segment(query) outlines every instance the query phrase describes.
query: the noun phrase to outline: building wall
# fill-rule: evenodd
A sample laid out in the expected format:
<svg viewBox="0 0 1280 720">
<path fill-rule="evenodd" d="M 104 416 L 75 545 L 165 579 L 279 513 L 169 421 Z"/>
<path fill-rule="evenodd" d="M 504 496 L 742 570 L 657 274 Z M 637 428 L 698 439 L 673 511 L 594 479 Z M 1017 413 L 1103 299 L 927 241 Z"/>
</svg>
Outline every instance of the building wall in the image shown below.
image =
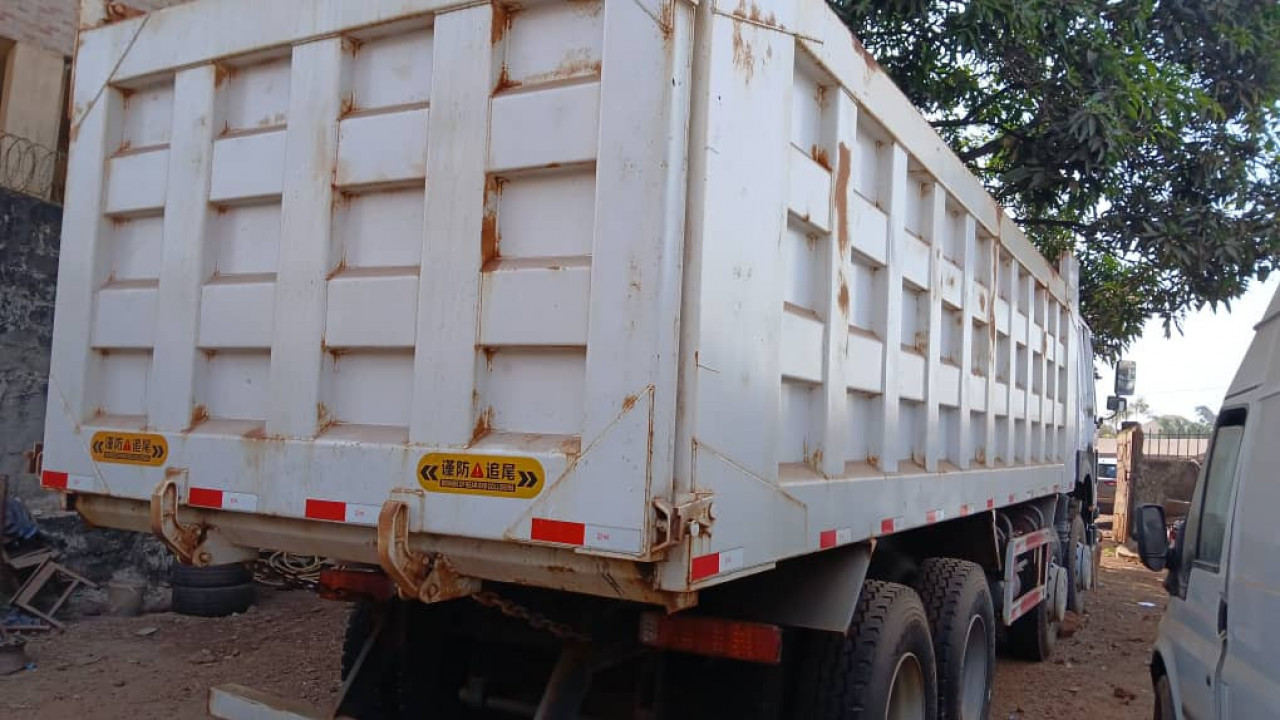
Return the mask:
<svg viewBox="0 0 1280 720">
<path fill-rule="evenodd" d="M 0 35 L 20 43 L 29 43 L 68 57 L 72 55 L 80 0 L 0 0 Z M 186 0 L 125 0 L 125 5 L 148 11 L 180 3 Z"/>
<path fill-rule="evenodd" d="M 54 301 L 62 211 L 59 206 L 0 188 L 0 473 L 10 476 L 10 489 L 35 509 L 56 505 L 56 498 L 50 493 L 39 491 L 36 479 L 27 475 L 24 453 L 43 438 L 47 382 L 54 310 Z"/>
</svg>

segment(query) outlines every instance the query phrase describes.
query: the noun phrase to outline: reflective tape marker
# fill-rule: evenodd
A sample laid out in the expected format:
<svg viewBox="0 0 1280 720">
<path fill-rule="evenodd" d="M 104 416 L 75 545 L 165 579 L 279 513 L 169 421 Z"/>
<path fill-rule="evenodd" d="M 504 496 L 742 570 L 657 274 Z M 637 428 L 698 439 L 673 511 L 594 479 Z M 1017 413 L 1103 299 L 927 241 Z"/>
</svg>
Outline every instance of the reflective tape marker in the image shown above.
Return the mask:
<svg viewBox="0 0 1280 720">
<path fill-rule="evenodd" d="M 379 510 L 378 506 L 349 503 L 321 499 L 307 498 L 305 508 L 305 518 L 354 524 L 377 525 Z"/>
<path fill-rule="evenodd" d="M 852 542 L 852 528 L 838 528 L 824 531 L 820 535 L 820 549 L 827 549 Z"/>
<path fill-rule="evenodd" d="M 594 549 L 637 554 L 641 551 L 641 533 L 640 529 L 596 525 L 543 518 L 532 518 L 530 538 L 535 541 L 577 546 Z"/>
<path fill-rule="evenodd" d="M 234 492 L 207 488 L 189 487 L 187 502 L 191 506 L 242 512 L 257 512 L 258 496 L 254 494 Z"/>
<path fill-rule="evenodd" d="M 531 539 L 538 541 L 580 546 L 584 544 L 586 532 L 586 524 L 539 518 L 532 518 Z"/>
<path fill-rule="evenodd" d="M 720 552 L 696 557 L 692 560 L 690 571 L 690 580 L 694 582 L 717 575 L 733 572 L 742 568 L 744 564 L 744 557 L 743 548 L 740 547 Z"/>
<path fill-rule="evenodd" d="M 881 535 L 890 534 L 896 531 L 901 523 L 901 518 L 893 517 L 895 518 L 886 518 L 881 520 L 879 526 L 879 534 Z"/>
<path fill-rule="evenodd" d="M 97 485 L 96 481 L 91 477 L 47 470 L 43 470 L 41 476 L 41 486 L 48 489 L 82 492 L 95 492 Z"/>
<path fill-rule="evenodd" d="M 940 509 L 926 511 L 926 524 L 932 524 L 945 519 L 945 512 Z"/>
</svg>

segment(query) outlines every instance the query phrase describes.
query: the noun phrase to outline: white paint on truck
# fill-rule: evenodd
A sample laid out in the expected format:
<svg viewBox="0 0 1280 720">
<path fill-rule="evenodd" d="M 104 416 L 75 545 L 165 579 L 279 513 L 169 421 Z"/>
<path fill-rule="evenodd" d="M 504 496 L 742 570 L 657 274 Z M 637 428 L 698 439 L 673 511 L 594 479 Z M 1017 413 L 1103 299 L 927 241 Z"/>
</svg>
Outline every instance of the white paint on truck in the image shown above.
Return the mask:
<svg viewBox="0 0 1280 720">
<path fill-rule="evenodd" d="M 167 479 L 177 484 L 181 522 L 205 524 L 234 545 L 278 548 L 375 563 L 377 510 L 391 498 L 406 503 L 415 549 L 447 553 L 461 575 L 654 601 L 771 568 L 779 560 L 1072 490 L 1081 439 L 1092 435 L 1091 358 L 1078 310 L 1076 265 L 1047 263 L 820 0 L 742 4 L 609 0 L 527 3 L 517 10 L 454 0 L 204 0 L 82 31 L 75 69 L 74 115 L 44 456 L 46 472 L 88 478 L 76 507 L 100 525 L 148 529 L 153 494 Z M 654 504 L 710 499 L 711 508 L 689 541 L 660 549 Z"/>
</svg>

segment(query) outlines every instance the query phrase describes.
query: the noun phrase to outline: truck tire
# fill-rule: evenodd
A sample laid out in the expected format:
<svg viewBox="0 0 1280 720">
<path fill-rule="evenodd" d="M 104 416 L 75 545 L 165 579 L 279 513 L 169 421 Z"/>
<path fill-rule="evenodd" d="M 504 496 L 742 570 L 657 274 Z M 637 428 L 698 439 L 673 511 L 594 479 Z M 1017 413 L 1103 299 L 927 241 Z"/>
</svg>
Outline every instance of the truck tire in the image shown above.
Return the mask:
<svg viewBox="0 0 1280 720">
<path fill-rule="evenodd" d="M 253 581 L 253 573 L 246 564 L 236 563 L 203 567 L 185 565 L 175 562 L 170 569 L 170 584 L 175 587 L 181 586 L 195 588 L 225 587 L 245 584 Z"/>
<path fill-rule="evenodd" d="M 803 649 L 794 695 L 795 716 L 815 720 L 880 720 L 884 718 L 930 720 L 937 718 L 937 682 L 933 647 L 926 613 L 916 592 L 907 586 L 868 579 L 863 585 L 848 634 L 813 633 Z"/>
<path fill-rule="evenodd" d="M 342 714 L 361 720 L 394 720 L 400 717 L 400 667 L 392 643 L 388 641 L 392 634 L 390 613 L 394 611 L 393 603 L 377 603 L 362 601 L 354 605 L 348 618 L 341 656 L 341 679 L 346 682 L 360 654 L 374 629 L 378 613 L 388 613 L 383 622 L 388 624 L 366 658 L 355 680 L 348 690 L 341 707 Z"/>
<path fill-rule="evenodd" d="M 1067 608 L 1077 613 L 1083 613 L 1085 609 L 1085 601 L 1088 589 L 1085 585 L 1085 574 L 1080 566 L 1082 558 L 1081 553 L 1088 553 L 1092 562 L 1092 549 L 1085 544 L 1085 527 L 1082 519 L 1077 513 L 1072 520 L 1068 545 L 1064 551 L 1067 576 L 1068 595 Z M 1098 572 L 1095 567 L 1093 573 Z"/>
<path fill-rule="evenodd" d="M 179 585 L 173 586 L 172 611 L 183 615 L 205 617 L 221 617 L 246 611 L 252 604 L 256 596 L 256 587 L 251 583 L 218 587 L 194 587 Z"/>
<path fill-rule="evenodd" d="M 938 720 L 975 720 L 988 717 L 995 669 L 995 622 L 992 598 L 984 570 L 976 563 L 950 558 L 930 558 L 922 563 L 918 589 L 932 630 L 938 681 Z"/>
<path fill-rule="evenodd" d="M 1056 647 L 1058 632 L 1058 622 L 1052 620 L 1052 614 L 1047 602 L 1041 602 L 1033 609 L 1018 619 L 1008 628 L 1007 635 L 1010 651 L 1018 657 L 1037 662 L 1048 660 Z M 1061 559 L 1060 547 L 1055 537 L 1051 542 L 1053 557 Z"/>
<path fill-rule="evenodd" d="M 483 649 L 472 635 L 458 634 L 479 627 L 477 608 L 470 600 L 463 599 L 430 605 L 411 601 L 404 609 L 404 633 L 398 660 L 402 681 L 397 701 L 401 718 L 459 718 L 468 716 L 458 694 L 468 678 L 470 657 Z"/>
</svg>

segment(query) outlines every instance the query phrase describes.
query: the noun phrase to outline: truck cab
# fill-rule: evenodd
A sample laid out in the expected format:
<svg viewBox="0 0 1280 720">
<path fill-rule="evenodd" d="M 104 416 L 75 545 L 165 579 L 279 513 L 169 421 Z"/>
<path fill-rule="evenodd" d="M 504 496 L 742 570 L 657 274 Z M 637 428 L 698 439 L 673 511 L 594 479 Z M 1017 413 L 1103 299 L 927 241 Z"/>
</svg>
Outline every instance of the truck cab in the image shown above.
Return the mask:
<svg viewBox="0 0 1280 720">
<path fill-rule="evenodd" d="M 1184 528 L 1170 545 L 1166 539 L 1164 510 L 1155 504 L 1141 507 L 1136 531 L 1143 562 L 1151 570 L 1169 570 L 1165 586 L 1171 596 L 1154 648 L 1151 669 L 1157 699 L 1156 720 L 1251 718 L 1280 717 L 1280 625 L 1274 621 L 1280 607 L 1280 535 L 1277 531 L 1275 508 L 1280 507 L 1280 449 L 1274 441 L 1280 424 L 1280 291 L 1256 329 L 1256 336 L 1224 401 Z"/>
</svg>

